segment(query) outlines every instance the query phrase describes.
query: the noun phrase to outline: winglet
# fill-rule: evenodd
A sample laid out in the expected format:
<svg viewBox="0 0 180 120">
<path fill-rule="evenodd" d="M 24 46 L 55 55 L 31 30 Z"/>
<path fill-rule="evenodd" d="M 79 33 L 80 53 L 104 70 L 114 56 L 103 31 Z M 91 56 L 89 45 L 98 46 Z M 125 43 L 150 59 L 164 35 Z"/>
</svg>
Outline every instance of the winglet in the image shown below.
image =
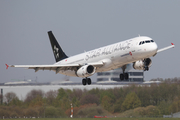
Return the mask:
<svg viewBox="0 0 180 120">
<path fill-rule="evenodd" d="M 9 65 L 8 64 L 4 64 L 6 65 L 6 69 L 8 69 Z"/>
<path fill-rule="evenodd" d="M 175 44 L 174 46 L 174 43 L 171 43 L 174 49 Z"/>
</svg>

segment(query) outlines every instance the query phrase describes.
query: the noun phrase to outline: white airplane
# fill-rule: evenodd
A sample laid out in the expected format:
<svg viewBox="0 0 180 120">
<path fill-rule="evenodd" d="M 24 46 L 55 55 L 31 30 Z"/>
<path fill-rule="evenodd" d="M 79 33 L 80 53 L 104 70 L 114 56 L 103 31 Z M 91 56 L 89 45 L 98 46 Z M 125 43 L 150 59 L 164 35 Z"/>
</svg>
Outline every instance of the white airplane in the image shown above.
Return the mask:
<svg viewBox="0 0 180 120">
<path fill-rule="evenodd" d="M 48 33 L 52 48 L 56 62 L 55 64 L 49 65 L 7 65 L 6 63 L 6 69 L 8 69 L 8 67 L 19 67 L 23 68 L 34 69 L 35 71 L 36 72 L 40 70 L 51 70 L 56 72 L 56 74 L 58 73 L 63 74 L 69 76 L 82 77 L 82 84 L 84 85 L 88 84 L 89 86 L 91 83 L 91 79 L 87 77 L 89 77 L 98 72 L 108 71 L 113 69 L 122 68 L 123 72 L 123 73 L 119 75 L 120 79 L 121 80 L 128 79 L 129 77 L 128 73 L 126 72 L 132 68 L 140 70 L 148 71 L 152 63 L 151 57 L 162 51 L 175 47 L 175 46 L 172 42 L 170 46 L 158 50 L 158 47 L 156 43 L 150 37 L 142 36 L 137 37 L 127 40 L 110 45 L 96 49 L 86 52 L 70 57 L 67 56 L 62 49 L 58 43 L 51 30 Z"/>
</svg>

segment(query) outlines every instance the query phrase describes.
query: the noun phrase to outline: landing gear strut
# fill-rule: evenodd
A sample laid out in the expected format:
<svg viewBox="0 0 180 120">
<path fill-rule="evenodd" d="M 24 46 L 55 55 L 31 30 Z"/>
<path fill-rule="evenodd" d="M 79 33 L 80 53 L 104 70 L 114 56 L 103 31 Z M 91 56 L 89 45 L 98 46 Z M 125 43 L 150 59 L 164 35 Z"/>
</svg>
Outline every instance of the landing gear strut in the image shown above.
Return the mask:
<svg viewBox="0 0 180 120">
<path fill-rule="evenodd" d="M 91 83 L 91 79 L 89 78 L 85 78 L 83 79 L 82 80 L 82 84 L 84 85 L 88 84 L 89 86 Z"/>
<path fill-rule="evenodd" d="M 119 75 L 121 81 L 125 79 L 126 80 L 130 79 L 129 78 L 129 74 L 127 73 L 125 73 L 126 65 L 122 67 L 123 72 L 124 73 Z"/>
</svg>

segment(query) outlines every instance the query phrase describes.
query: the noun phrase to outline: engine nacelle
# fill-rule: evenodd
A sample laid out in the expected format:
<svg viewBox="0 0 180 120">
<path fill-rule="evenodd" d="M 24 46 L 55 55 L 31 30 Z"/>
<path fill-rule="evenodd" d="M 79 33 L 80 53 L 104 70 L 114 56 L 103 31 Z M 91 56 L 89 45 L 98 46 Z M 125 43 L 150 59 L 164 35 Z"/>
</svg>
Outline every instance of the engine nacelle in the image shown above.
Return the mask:
<svg viewBox="0 0 180 120">
<path fill-rule="evenodd" d="M 144 62 L 141 60 L 137 61 L 133 63 L 133 68 L 137 70 L 143 70 L 144 68 Z"/>
<path fill-rule="evenodd" d="M 76 73 L 78 77 L 88 77 L 94 74 L 95 73 L 95 69 L 94 66 L 90 65 L 85 65 L 81 67 L 77 70 L 77 72 Z"/>
<path fill-rule="evenodd" d="M 146 65 L 148 68 L 151 67 L 152 63 L 152 60 L 149 58 L 145 58 L 147 59 L 137 61 L 133 63 L 133 68 L 139 70 L 146 70 L 145 67 Z"/>
</svg>

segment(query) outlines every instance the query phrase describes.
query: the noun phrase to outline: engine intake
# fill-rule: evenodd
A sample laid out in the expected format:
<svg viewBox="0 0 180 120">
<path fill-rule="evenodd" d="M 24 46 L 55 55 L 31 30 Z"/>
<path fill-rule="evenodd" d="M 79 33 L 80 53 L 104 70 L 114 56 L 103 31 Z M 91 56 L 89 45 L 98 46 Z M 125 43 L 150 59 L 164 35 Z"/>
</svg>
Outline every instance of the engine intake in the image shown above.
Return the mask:
<svg viewBox="0 0 180 120">
<path fill-rule="evenodd" d="M 90 65 L 85 65 L 81 67 L 77 70 L 77 72 L 76 73 L 78 77 L 88 77 L 94 74 L 95 73 L 95 69 L 94 66 Z"/>
<path fill-rule="evenodd" d="M 149 70 L 149 66 L 150 68 L 152 64 L 152 60 L 149 58 L 145 58 L 147 59 L 137 61 L 133 63 L 133 68 L 139 70 Z"/>
</svg>

